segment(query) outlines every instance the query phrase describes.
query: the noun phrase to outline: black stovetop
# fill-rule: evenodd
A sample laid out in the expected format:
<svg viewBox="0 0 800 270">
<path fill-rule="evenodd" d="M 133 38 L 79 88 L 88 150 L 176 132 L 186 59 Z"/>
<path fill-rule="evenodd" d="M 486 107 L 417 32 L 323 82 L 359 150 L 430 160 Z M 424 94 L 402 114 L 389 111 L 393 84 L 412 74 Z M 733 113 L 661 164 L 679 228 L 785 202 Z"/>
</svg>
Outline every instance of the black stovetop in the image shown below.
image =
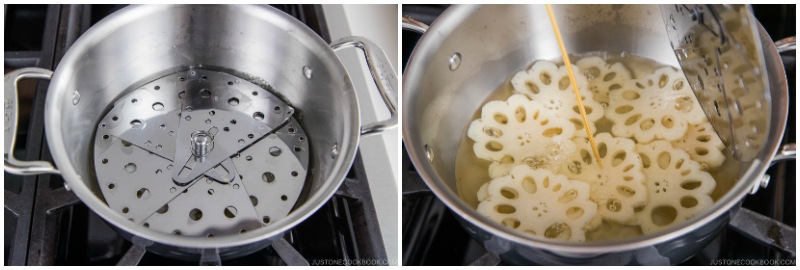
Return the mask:
<svg viewBox="0 0 800 270">
<path fill-rule="evenodd" d="M 117 231 L 90 210 L 71 192 L 64 187 L 63 179 L 56 175 L 29 176 L 23 177 L 5 173 L 5 265 L 114 265 L 118 264 L 159 265 L 197 265 L 201 262 L 180 261 L 145 252 L 123 239 Z M 386 262 L 386 254 L 381 239 L 375 211 L 361 159 L 358 155 L 342 186 L 330 200 L 309 218 L 285 234 L 283 239 L 290 245 L 277 245 L 260 250 L 250 255 L 230 260 L 202 262 L 206 264 L 241 265 L 330 264 L 351 264 L 367 261 Z M 125 5 L 6 5 L 4 72 L 23 67 L 39 67 L 53 70 L 73 42 L 92 25 Z M 44 101 L 48 85 L 47 81 L 22 81 L 20 88 L 20 116 L 15 155 L 22 160 L 52 160 L 43 133 Z M 279 9 L 303 22 L 329 43 L 330 38 L 320 5 L 273 5 Z"/>
<path fill-rule="evenodd" d="M 471 238 L 462 228 L 455 213 L 451 212 L 435 195 L 425 190 L 425 184 L 410 161 L 407 152 L 403 151 L 403 193 L 402 205 L 403 265 L 467 265 L 484 261 L 486 250 Z M 794 266 L 794 255 L 746 237 L 727 227 L 705 250 L 682 264 L 687 265 L 708 265 L 712 263 L 732 264 L 754 262 L 741 259 L 769 259 L 761 262 L 790 263 Z M 746 197 L 743 207 L 793 227 L 796 221 L 796 209 L 795 190 L 796 168 L 793 162 L 784 162 L 771 168 L 768 172 L 772 179 L 768 187 Z M 775 40 L 795 35 L 795 5 L 753 5 L 754 13 L 770 35 Z M 796 123 L 795 116 L 795 54 L 792 50 L 781 55 L 786 69 L 790 96 L 790 108 L 783 143 L 795 142 Z M 429 24 L 446 9 L 448 5 L 403 5 L 403 15 Z M 410 31 L 402 31 L 404 67 L 420 35 Z"/>
</svg>

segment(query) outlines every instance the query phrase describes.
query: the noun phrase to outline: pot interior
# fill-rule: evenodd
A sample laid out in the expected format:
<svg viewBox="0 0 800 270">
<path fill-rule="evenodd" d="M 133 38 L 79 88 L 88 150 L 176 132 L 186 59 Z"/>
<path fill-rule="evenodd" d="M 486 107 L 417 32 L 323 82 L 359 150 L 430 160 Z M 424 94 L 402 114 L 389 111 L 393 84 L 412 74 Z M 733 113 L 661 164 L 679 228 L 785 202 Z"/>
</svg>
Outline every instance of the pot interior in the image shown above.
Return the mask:
<svg viewBox="0 0 800 270">
<path fill-rule="evenodd" d="M 476 202 L 465 202 L 459 197 L 456 175 L 457 154 L 462 140 L 469 140 L 464 134 L 472 119 L 489 98 L 518 71 L 525 69 L 536 60 L 555 60 L 561 57 L 545 7 L 540 5 L 487 5 L 476 7 L 452 6 L 429 29 L 418 44 L 410 60 L 404 79 L 404 136 L 407 148 L 418 170 L 424 172 L 423 178 L 437 195 L 466 219 L 491 232 L 504 231 L 511 234 L 522 234 L 490 221 L 474 211 Z M 658 6 L 652 5 L 554 5 L 554 10 L 568 52 L 573 55 L 601 52 L 625 53 L 650 59 L 665 65 L 679 67 L 668 39 Z M 740 170 L 733 173 L 746 180 L 733 183 L 727 195 L 720 200 L 728 204 L 741 198 L 752 184 L 754 172 L 765 169 L 762 160 L 739 165 Z M 782 88 L 779 80 L 772 85 L 772 96 L 780 99 Z M 773 120 L 770 138 L 783 130 L 780 121 Z M 770 156 L 776 149 L 771 146 L 762 151 L 761 157 Z M 769 66 L 773 78 L 780 78 L 779 71 Z M 455 69 L 449 64 L 454 57 L 461 62 Z M 710 211 L 718 211 L 721 203 L 717 203 Z M 531 238 L 524 236 L 515 239 Z"/>
<path fill-rule="evenodd" d="M 214 240 L 160 237 L 175 245 L 200 247 L 207 246 L 221 247 L 244 243 L 273 236 L 308 216 L 329 198 L 341 183 L 354 157 L 360 123 L 356 97 L 349 78 L 335 54 L 319 36 L 289 16 L 269 7 L 236 5 L 181 5 L 130 6 L 112 15 L 92 28 L 71 47 L 57 69 L 50 87 L 47 118 L 48 137 L 54 158 L 66 181 L 83 201 L 107 220 L 136 235 L 147 235 L 153 233 L 126 220 L 121 214 L 111 210 L 103 202 L 103 196 L 96 180 L 92 149 L 94 131 L 104 115 L 118 98 L 153 80 L 178 71 L 193 69 L 204 69 L 224 72 L 268 89 L 296 109 L 294 116 L 307 133 L 310 151 L 308 174 L 303 192 L 289 217 L 250 234 L 215 238 Z"/>
</svg>

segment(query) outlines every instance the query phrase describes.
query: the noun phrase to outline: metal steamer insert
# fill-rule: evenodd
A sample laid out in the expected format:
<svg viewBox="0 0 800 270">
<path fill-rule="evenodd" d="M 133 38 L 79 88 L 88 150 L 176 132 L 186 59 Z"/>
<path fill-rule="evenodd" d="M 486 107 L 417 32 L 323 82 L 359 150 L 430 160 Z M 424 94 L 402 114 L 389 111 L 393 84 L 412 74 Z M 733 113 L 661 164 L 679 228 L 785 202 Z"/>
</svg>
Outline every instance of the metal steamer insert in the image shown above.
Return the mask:
<svg viewBox="0 0 800 270">
<path fill-rule="evenodd" d="M 94 160 L 98 183 L 108 205 L 135 223 L 161 232 L 193 236 L 208 236 L 244 233 L 267 225 L 287 216 L 300 195 L 306 178 L 309 160 L 309 148 L 305 132 L 293 117 L 294 109 L 268 91 L 254 84 L 225 73 L 205 70 L 193 69 L 172 74 L 148 83 L 117 100 L 112 108 L 100 121 L 95 136 Z"/>
<path fill-rule="evenodd" d="M 771 99 L 762 49 L 755 21 L 747 6 L 743 5 L 661 5 L 660 9 L 665 22 L 669 39 L 682 69 L 703 110 L 722 141 L 732 152 L 734 158 L 745 162 L 753 160 L 759 153 L 766 142 L 768 132 L 771 109 Z"/>
</svg>

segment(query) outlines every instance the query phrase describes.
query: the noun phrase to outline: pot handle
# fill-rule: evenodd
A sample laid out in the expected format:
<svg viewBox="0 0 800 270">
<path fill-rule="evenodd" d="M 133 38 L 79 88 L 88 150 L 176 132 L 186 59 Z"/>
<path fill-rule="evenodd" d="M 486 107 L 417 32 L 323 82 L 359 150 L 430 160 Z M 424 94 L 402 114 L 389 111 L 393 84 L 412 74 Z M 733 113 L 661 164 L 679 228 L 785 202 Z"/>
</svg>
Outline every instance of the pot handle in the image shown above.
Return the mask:
<svg viewBox="0 0 800 270">
<path fill-rule="evenodd" d="M 795 143 L 791 143 L 789 144 L 783 145 L 776 155 L 773 158 L 770 164 L 770 167 L 774 165 L 778 162 L 791 159 L 796 159 L 796 145 Z"/>
<path fill-rule="evenodd" d="M 10 173 L 18 175 L 34 175 L 50 173 L 55 174 L 59 174 L 59 170 L 54 167 L 50 162 L 44 161 L 24 161 L 18 160 L 13 156 L 17 130 L 18 118 L 18 100 L 17 85 L 20 80 L 25 79 L 41 79 L 50 80 L 52 76 L 53 72 L 49 70 L 40 68 L 23 68 L 12 71 L 5 75 L 4 98 L 4 159 L 4 171 Z"/>
<path fill-rule="evenodd" d="M 774 43 L 779 53 L 796 49 L 796 38 L 795 36 L 791 36 L 777 41 Z"/>
<path fill-rule="evenodd" d="M 429 25 L 417 20 L 407 16 L 403 16 L 402 19 L 402 26 L 404 30 L 407 30 L 416 32 L 421 34 L 425 34 L 427 31 L 429 27 Z"/>
<path fill-rule="evenodd" d="M 342 38 L 332 43 L 331 48 L 335 51 L 346 48 L 354 47 L 360 49 L 364 53 L 366 62 L 376 86 L 391 116 L 389 119 L 361 126 L 361 136 L 366 136 L 378 133 L 398 125 L 398 117 L 396 109 L 397 89 L 398 82 L 396 74 L 394 70 L 391 66 L 385 53 L 374 42 L 362 37 L 353 36 Z"/>
</svg>

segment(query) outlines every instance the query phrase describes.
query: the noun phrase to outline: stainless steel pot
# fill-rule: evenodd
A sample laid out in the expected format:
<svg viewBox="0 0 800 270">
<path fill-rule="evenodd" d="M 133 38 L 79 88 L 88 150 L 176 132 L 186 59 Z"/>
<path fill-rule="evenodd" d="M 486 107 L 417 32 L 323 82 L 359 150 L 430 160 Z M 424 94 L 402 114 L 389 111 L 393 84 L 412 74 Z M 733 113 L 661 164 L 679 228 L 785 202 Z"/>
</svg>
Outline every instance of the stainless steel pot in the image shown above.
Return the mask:
<svg viewBox="0 0 800 270">
<path fill-rule="evenodd" d="M 328 45 L 316 34 L 294 18 L 268 6 L 223 5 L 201 6 L 152 5 L 127 7 L 99 22 L 77 40 L 61 61 L 55 72 L 34 68 L 16 70 L 5 76 L 5 172 L 26 175 L 48 173 L 61 174 L 70 188 L 90 209 L 121 230 L 133 243 L 165 256 L 195 260 L 202 254 L 218 254 L 223 258 L 244 255 L 262 248 L 308 217 L 327 201 L 340 186 L 354 159 L 360 137 L 380 132 L 397 124 L 395 109 L 397 78 L 385 55 L 374 43 L 359 37 L 345 38 Z M 265 227 L 238 235 L 218 236 L 213 238 L 172 235 L 153 231 L 129 221 L 121 214 L 108 207 L 96 182 L 91 147 L 94 130 L 104 113 L 115 100 L 149 79 L 190 67 L 209 68 L 226 72 L 257 84 L 269 83 L 279 96 L 295 108 L 308 135 L 311 151 L 309 174 L 306 181 L 307 195 L 300 198 L 289 216 Z M 45 161 L 19 161 L 12 156 L 17 118 L 16 82 L 24 78 L 51 79 L 45 107 L 46 137 L 57 168 Z M 392 116 L 389 120 L 364 125 L 360 123 L 359 105 L 350 77 L 333 51 L 350 47 L 363 50 L 371 73 Z"/>
<path fill-rule="evenodd" d="M 482 216 L 460 198 L 457 192 L 455 174 L 456 153 L 462 136 L 474 113 L 486 98 L 511 75 L 538 59 L 558 59 L 560 55 L 544 6 L 487 5 L 483 6 L 453 6 L 447 10 L 428 28 L 412 20 L 404 20 L 404 28 L 424 33 L 409 59 L 403 79 L 403 136 L 411 160 L 431 190 L 458 215 L 467 231 L 490 252 L 507 262 L 519 264 L 677 264 L 688 259 L 709 243 L 737 212 L 745 195 L 762 185 L 765 171 L 772 162 L 794 156 L 794 146 L 786 147 L 776 156 L 786 122 L 788 97 L 785 75 L 778 52 L 766 33 L 760 28 L 773 100 L 768 142 L 754 161 L 740 166 L 739 182 L 709 210 L 680 225 L 661 232 L 620 241 L 593 243 L 567 243 L 534 237 L 507 228 Z M 624 52 L 652 59 L 668 65 L 679 66 L 670 46 L 658 6 L 634 5 L 616 5 L 594 6 L 563 5 L 554 7 L 569 52 L 575 54 L 599 51 Z"/>
</svg>

